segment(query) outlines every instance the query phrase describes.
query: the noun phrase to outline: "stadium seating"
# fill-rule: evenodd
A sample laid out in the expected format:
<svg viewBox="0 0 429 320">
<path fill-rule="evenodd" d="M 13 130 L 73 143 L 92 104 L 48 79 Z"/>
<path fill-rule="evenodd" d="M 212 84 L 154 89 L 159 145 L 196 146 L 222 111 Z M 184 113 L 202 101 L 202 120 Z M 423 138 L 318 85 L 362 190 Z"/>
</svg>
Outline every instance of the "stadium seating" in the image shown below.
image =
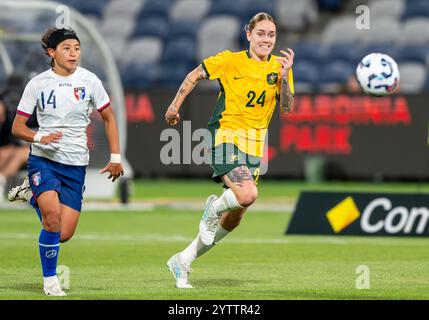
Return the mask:
<svg viewBox="0 0 429 320">
<path fill-rule="evenodd" d="M 324 11 L 337 11 L 341 8 L 342 2 L 342 0 L 318 0 L 318 5 L 320 10 Z"/>
<path fill-rule="evenodd" d="M 240 12 L 239 2 L 237 1 L 223 0 L 217 0 L 214 6 L 213 4 L 208 14 L 208 16 L 219 15 L 226 15 L 239 16 Z"/>
<path fill-rule="evenodd" d="M 236 17 L 229 15 L 220 15 L 211 17 L 202 23 L 201 27 L 198 31 L 197 40 L 198 38 L 197 57 L 200 61 L 201 60 L 218 52 L 229 49 L 230 50 L 234 50 L 238 49 L 238 38 L 240 30 L 240 20 Z"/>
<path fill-rule="evenodd" d="M 132 37 L 136 37 L 149 36 L 158 37 L 164 39 L 167 35 L 169 30 L 169 26 L 168 22 L 164 16 L 160 15 L 151 15 L 153 16 L 148 16 L 138 20 Z"/>
<path fill-rule="evenodd" d="M 320 73 L 320 69 L 319 64 L 313 61 L 309 60 L 304 60 L 298 59 L 294 65 L 294 74 L 295 88 L 296 92 L 312 92 L 316 90 L 319 81 Z"/>
<path fill-rule="evenodd" d="M 111 39 L 128 39 L 130 35 L 134 32 L 135 28 L 136 21 L 133 19 L 125 19 L 120 16 L 117 17 L 113 16 L 108 19 L 104 19 L 101 24 L 100 29 L 104 37 Z"/>
<path fill-rule="evenodd" d="M 179 37 L 177 38 L 171 38 L 171 40 L 165 43 L 165 47 L 162 60 L 165 62 L 177 63 L 180 62 L 188 64 L 191 64 L 195 62 L 196 45 L 194 40 L 188 37 Z"/>
<path fill-rule="evenodd" d="M 404 22 L 396 38 L 396 42 L 401 45 L 410 44 L 429 44 L 429 18 L 413 18 L 415 19 L 410 19 Z"/>
<path fill-rule="evenodd" d="M 134 20 L 136 15 L 141 10 L 145 3 L 145 0 L 114 0 L 108 2 L 103 12 L 104 20 L 108 20 L 112 18 L 122 18 L 125 20 Z"/>
<path fill-rule="evenodd" d="M 355 21 L 356 23 L 356 16 L 352 15 L 347 15 L 334 19 L 330 22 L 322 33 L 321 38 L 322 42 L 328 43 L 341 42 L 348 42 L 353 43 L 360 40 L 363 31 L 356 28 Z"/>
<path fill-rule="evenodd" d="M 161 16 L 165 18 L 166 20 L 167 18 L 168 20 L 170 7 L 172 6 L 173 0 L 165 0 L 161 1 L 157 0 L 146 0 L 144 5 L 138 16 L 139 21 L 143 20 L 142 19 L 154 16 Z"/>
<path fill-rule="evenodd" d="M 405 8 L 405 0 L 372 0 L 369 5 L 371 16 L 377 19 L 386 17 L 397 18 L 401 17 Z"/>
<path fill-rule="evenodd" d="M 426 67 L 422 64 L 418 63 L 404 63 L 399 65 L 399 69 L 401 74 L 400 77 L 400 89 L 402 93 L 418 93 L 424 88 L 426 80 L 427 75 L 426 71 Z"/>
<path fill-rule="evenodd" d="M 132 63 L 140 64 L 158 63 L 162 54 L 163 47 L 163 43 L 162 39 L 155 37 L 140 37 L 142 38 L 137 38 L 132 41 L 131 42 L 127 50 L 127 54 L 123 58 L 123 64 L 134 64 Z"/>
<path fill-rule="evenodd" d="M 240 8 L 239 12 L 239 16 L 243 24 L 247 23 L 255 14 L 257 12 L 265 12 L 270 14 L 275 17 L 274 2 L 271 0 L 236 0 Z"/>
<path fill-rule="evenodd" d="M 279 27 L 285 30 L 301 30 L 316 22 L 318 19 L 318 15 L 317 6 L 315 0 L 302 0 L 298 1 L 290 0 L 277 0 L 275 7 L 276 16 L 278 21 Z"/>
<path fill-rule="evenodd" d="M 411 0 L 413 1 L 408 0 L 406 4 L 406 7 L 403 13 L 402 18 L 403 19 L 407 19 L 421 17 L 428 17 L 429 15 L 429 2 L 425 0 Z"/>
<path fill-rule="evenodd" d="M 395 58 L 397 62 L 413 62 L 429 65 L 429 48 L 425 45 L 410 45 L 408 46 L 398 47 L 395 54 Z"/>
<path fill-rule="evenodd" d="M 143 63 L 135 64 L 137 63 L 132 63 L 122 68 L 121 73 L 121 78 L 123 83 L 126 88 L 131 89 L 146 89 L 151 87 L 155 85 L 159 77 L 159 68 L 158 64 L 150 63 Z"/>
<path fill-rule="evenodd" d="M 342 61 L 348 63 L 356 64 L 361 60 L 362 56 L 360 47 L 358 47 L 349 43 L 334 43 L 325 47 L 319 51 L 321 51 L 321 56 L 320 60 L 325 61 Z"/>
<path fill-rule="evenodd" d="M 172 7 L 170 13 L 170 17 L 169 15 L 171 21 L 178 21 L 185 20 L 200 21 L 205 17 L 209 11 L 211 7 L 211 0 L 179 0 L 174 3 Z"/>
<path fill-rule="evenodd" d="M 140 88 L 147 88 L 153 85 L 172 87 L 180 84 L 184 74 L 197 65 L 202 59 L 227 49 L 233 51 L 248 48 L 248 42 L 243 27 L 256 12 L 264 11 L 272 14 L 277 20 L 279 46 L 293 47 L 296 57 L 294 69 L 297 91 L 313 92 L 320 89 L 329 91 L 338 86 L 341 81 L 345 81 L 362 57 L 371 52 L 384 52 L 396 59 L 404 70 L 404 80 L 415 71 L 415 79 L 406 82 L 404 91 L 428 90 L 427 72 L 429 65 L 429 0 L 367 0 L 371 14 L 370 29 L 357 30 L 355 8 L 340 0 L 143 0 L 103 0 L 97 1 L 75 0 L 59 0 L 64 4 L 69 5 L 87 16 L 100 30 L 118 63 L 126 88 L 130 85 Z M 0 27 L 12 32 L 43 32 L 55 18 L 54 14 L 50 14 L 34 11 L 19 15 L 20 19 L 15 19 L 13 12 L 0 12 Z M 28 62 L 21 59 L 19 52 L 40 52 L 40 46 L 32 48 L 25 43 L 6 43 L 5 46 L 16 68 L 26 68 Z M 31 69 L 36 70 L 46 67 L 48 61 L 44 57 L 40 64 L 32 63 Z M 170 72 L 170 77 L 166 78 L 164 71 L 176 65 L 177 71 Z M 317 84 L 327 80 L 328 85 L 322 88 Z M 308 32 L 316 24 L 319 31 Z M 217 84 L 209 84 L 208 88 L 217 88 Z M 328 14 L 329 19 L 321 19 L 323 14 Z M 86 43 L 85 50 L 91 52 Z"/>
<path fill-rule="evenodd" d="M 323 65 L 321 73 L 320 82 L 320 89 L 325 92 L 336 92 L 342 89 L 347 82 L 350 77 L 355 73 L 356 66 L 349 63 L 341 61 L 332 61 L 334 62 L 329 62 Z"/>
<path fill-rule="evenodd" d="M 200 22 L 196 21 L 188 20 L 181 20 L 174 22 L 170 23 L 170 29 L 168 34 L 168 38 L 172 38 L 181 37 L 183 36 L 193 38 L 195 39 L 200 26 Z"/>
<path fill-rule="evenodd" d="M 189 64 L 184 63 L 180 63 L 168 62 L 160 66 L 159 78 L 157 84 L 162 87 L 167 88 L 172 88 L 177 89 L 177 85 L 181 83 L 185 78 L 188 73 L 193 70 L 196 66 Z"/>
<path fill-rule="evenodd" d="M 370 30 L 359 30 L 360 41 L 365 42 L 377 44 L 378 43 L 393 43 L 396 39 L 398 35 L 400 28 L 400 24 L 397 18 L 390 17 L 379 17 L 381 18 L 373 19 L 370 23 Z"/>
</svg>

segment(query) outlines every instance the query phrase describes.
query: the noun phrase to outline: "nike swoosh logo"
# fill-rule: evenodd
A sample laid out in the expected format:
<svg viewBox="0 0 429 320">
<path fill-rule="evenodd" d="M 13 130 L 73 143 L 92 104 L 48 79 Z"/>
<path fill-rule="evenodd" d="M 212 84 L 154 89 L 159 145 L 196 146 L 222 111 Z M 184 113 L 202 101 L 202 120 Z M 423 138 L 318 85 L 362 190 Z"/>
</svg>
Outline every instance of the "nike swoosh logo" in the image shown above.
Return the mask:
<svg viewBox="0 0 429 320">
<path fill-rule="evenodd" d="M 234 80 L 244 79 L 243 78 L 245 77 L 240 77 L 234 76 Z"/>
</svg>

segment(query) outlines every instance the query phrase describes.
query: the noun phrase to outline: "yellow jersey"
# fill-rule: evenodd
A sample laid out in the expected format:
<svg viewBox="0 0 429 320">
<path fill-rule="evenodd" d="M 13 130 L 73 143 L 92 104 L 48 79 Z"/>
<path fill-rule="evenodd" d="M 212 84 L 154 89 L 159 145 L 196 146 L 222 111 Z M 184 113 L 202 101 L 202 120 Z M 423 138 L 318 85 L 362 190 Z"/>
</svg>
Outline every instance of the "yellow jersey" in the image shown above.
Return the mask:
<svg viewBox="0 0 429 320">
<path fill-rule="evenodd" d="M 265 136 L 280 93 L 281 83 L 280 78 L 281 66 L 274 55 L 270 55 L 266 61 L 257 61 L 251 58 L 248 51 L 235 52 L 223 51 L 202 61 L 202 66 L 210 80 L 218 79 L 221 88 L 216 106 L 208 125 L 214 134 L 214 146 L 224 143 L 233 143 L 244 153 L 258 157 L 263 157 Z M 293 74 L 291 68 L 288 75 L 288 80 L 292 93 L 294 93 Z"/>
</svg>

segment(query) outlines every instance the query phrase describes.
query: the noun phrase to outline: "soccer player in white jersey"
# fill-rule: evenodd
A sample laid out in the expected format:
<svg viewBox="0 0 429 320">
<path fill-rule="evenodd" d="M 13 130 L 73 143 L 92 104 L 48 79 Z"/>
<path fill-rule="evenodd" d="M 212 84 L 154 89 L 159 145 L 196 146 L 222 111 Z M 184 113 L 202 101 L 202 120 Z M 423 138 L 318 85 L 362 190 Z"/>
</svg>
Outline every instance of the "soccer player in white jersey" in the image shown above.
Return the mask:
<svg viewBox="0 0 429 320">
<path fill-rule="evenodd" d="M 94 106 L 99 111 L 104 122 L 111 153 L 111 160 L 100 173 L 109 172 L 113 182 L 124 174 L 121 162 L 118 132 L 114 114 L 110 107 L 110 99 L 98 77 L 89 71 L 78 66 L 80 59 L 80 40 L 73 30 L 67 29 L 49 28 L 42 37 L 42 45 L 47 55 L 52 58 L 50 69 L 34 77 L 27 85 L 17 109 L 17 113 L 13 125 L 12 132 L 16 137 L 32 143 L 28 163 L 28 177 L 33 196 L 30 201 L 37 213 L 43 225 L 39 238 L 39 251 L 42 265 L 44 293 L 48 296 L 66 296 L 59 284 L 56 273 L 59 250 L 59 243 L 69 240 L 74 234 L 80 215 L 86 168 L 89 162 L 86 129 L 90 121 L 90 115 Z M 25 123 L 36 108 L 39 125 L 39 132 L 34 132 Z"/>
</svg>

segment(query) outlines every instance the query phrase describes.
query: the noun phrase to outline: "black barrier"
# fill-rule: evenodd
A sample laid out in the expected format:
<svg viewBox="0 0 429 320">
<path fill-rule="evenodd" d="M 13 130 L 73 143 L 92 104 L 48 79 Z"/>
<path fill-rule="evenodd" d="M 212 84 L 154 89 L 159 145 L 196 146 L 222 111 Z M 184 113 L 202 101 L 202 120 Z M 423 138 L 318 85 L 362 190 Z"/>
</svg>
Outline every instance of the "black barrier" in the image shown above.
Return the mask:
<svg viewBox="0 0 429 320">
<path fill-rule="evenodd" d="M 399 95 L 380 98 L 357 95 L 297 95 L 294 112 L 288 117 L 281 116 L 278 107 L 274 112 L 268 134 L 268 155 L 269 163 L 267 176 L 302 178 L 306 175 L 306 164 L 318 165 L 324 178 L 407 179 L 421 180 L 429 178 L 429 158 L 428 135 L 429 107 L 427 105 L 428 95 L 405 96 Z M 214 91 L 207 91 L 197 88 L 186 100 L 181 110 L 181 119 L 191 121 L 191 128 L 184 129 L 181 122 L 174 128 L 180 132 L 181 154 L 181 164 L 164 165 L 160 160 L 160 151 L 167 142 L 160 139 L 163 130 L 170 128 L 165 122 L 164 114 L 176 92 L 156 90 L 145 92 L 129 92 L 127 96 L 128 132 L 128 142 L 127 157 L 138 175 L 145 176 L 210 176 L 211 170 L 208 165 L 198 165 L 185 159 L 199 141 L 192 141 L 192 134 L 196 129 L 205 128 L 216 103 L 218 93 Z M 190 142 L 189 146 L 183 148 L 183 142 Z"/>
<path fill-rule="evenodd" d="M 429 236 L 429 194 L 414 194 L 350 193 L 312 192 L 302 192 L 286 232 L 288 234 L 346 235 L 378 235 L 401 236 Z"/>
</svg>

